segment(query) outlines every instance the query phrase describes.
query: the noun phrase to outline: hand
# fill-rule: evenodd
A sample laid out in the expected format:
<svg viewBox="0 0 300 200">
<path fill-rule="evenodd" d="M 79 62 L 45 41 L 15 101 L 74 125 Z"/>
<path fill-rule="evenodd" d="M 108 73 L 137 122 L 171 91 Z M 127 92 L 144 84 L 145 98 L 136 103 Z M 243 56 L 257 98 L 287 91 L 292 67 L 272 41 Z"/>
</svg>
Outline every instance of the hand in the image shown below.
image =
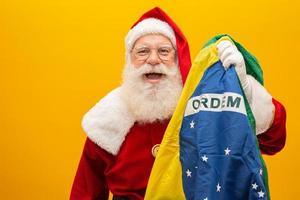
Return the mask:
<svg viewBox="0 0 300 200">
<path fill-rule="evenodd" d="M 219 58 L 223 65 L 226 71 L 230 65 L 234 65 L 238 76 L 240 80 L 242 86 L 244 90 L 248 87 L 248 81 L 246 73 L 246 69 L 245 62 L 243 56 L 239 51 L 235 45 L 231 42 L 227 40 L 223 40 L 225 41 L 222 41 L 217 45 L 218 53 Z"/>
<path fill-rule="evenodd" d="M 249 103 L 256 122 L 256 134 L 264 133 L 272 124 L 274 116 L 275 108 L 272 102 L 272 97 L 262 85 L 254 78 L 250 75 L 246 75 L 246 68 L 244 59 L 241 53 L 234 44 L 227 40 L 223 40 L 217 45 L 218 53 L 219 58 L 223 65 L 226 70 L 230 65 L 234 65 L 238 76 L 244 91 L 246 97 Z"/>
</svg>

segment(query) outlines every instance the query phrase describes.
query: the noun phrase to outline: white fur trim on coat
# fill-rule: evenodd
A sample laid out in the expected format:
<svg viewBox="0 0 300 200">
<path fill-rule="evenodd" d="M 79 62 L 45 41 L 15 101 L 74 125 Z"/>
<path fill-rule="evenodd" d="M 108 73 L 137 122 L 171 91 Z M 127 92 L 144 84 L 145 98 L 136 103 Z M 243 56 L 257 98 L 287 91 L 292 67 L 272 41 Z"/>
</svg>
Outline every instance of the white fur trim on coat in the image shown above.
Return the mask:
<svg viewBox="0 0 300 200">
<path fill-rule="evenodd" d="M 108 152 L 116 156 L 128 132 L 133 125 L 135 121 L 131 115 L 125 102 L 121 99 L 120 94 L 121 91 L 120 88 L 116 88 L 107 95 L 102 99 L 93 107 L 85 114 L 82 120 L 82 126 L 88 137 L 90 139 L 99 146 Z"/>
<path fill-rule="evenodd" d="M 246 95 L 248 100 L 256 122 L 256 133 L 257 135 L 262 133 L 269 129 L 273 122 L 274 115 L 275 111 L 275 108 L 272 102 L 272 97 L 262 85 L 254 78 L 250 75 L 247 75 L 247 78 L 251 87 L 250 95 L 246 91 Z M 248 98 L 249 95 L 252 98 Z"/>
</svg>

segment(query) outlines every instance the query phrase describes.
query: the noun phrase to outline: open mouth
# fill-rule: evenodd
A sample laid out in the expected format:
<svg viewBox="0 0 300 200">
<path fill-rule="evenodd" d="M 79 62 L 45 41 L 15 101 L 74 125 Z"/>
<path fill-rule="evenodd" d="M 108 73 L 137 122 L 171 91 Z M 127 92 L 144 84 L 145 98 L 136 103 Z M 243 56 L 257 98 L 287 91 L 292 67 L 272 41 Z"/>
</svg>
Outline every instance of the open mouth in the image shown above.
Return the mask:
<svg viewBox="0 0 300 200">
<path fill-rule="evenodd" d="M 145 79 L 149 82 L 154 83 L 159 82 L 165 75 L 166 74 L 158 73 L 152 72 L 154 73 L 148 73 L 144 74 Z"/>
</svg>

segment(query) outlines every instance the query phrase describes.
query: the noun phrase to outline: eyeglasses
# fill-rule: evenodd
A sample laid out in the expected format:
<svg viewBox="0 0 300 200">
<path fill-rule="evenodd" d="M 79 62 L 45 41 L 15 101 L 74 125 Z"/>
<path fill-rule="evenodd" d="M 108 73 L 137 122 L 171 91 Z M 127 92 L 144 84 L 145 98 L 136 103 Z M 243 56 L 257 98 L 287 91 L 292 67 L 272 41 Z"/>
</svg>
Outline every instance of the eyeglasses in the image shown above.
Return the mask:
<svg viewBox="0 0 300 200">
<path fill-rule="evenodd" d="M 133 54 L 137 60 L 142 61 L 144 61 L 148 59 L 149 58 L 152 51 L 153 50 L 155 50 L 159 58 L 164 61 L 168 61 L 172 59 L 175 55 L 176 50 L 172 47 L 166 46 L 162 47 L 160 47 L 156 49 L 151 49 L 147 47 L 142 47 L 134 48 L 132 51 Z"/>
</svg>

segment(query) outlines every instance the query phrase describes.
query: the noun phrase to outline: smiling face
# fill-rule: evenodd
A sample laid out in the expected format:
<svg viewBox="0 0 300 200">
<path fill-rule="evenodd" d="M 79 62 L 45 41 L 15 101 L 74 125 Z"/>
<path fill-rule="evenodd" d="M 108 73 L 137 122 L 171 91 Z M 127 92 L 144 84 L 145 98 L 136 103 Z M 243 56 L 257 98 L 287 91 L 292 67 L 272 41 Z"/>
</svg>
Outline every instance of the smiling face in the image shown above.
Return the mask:
<svg viewBox="0 0 300 200">
<path fill-rule="evenodd" d="M 162 120 L 170 118 L 170 117 L 174 111 L 182 90 L 182 85 L 181 74 L 177 63 L 176 52 L 169 39 L 166 36 L 150 34 L 139 38 L 130 52 L 129 59 L 127 58 L 123 74 L 122 95 L 129 107 L 133 115 L 138 122 L 153 122 L 157 120 Z"/>
<path fill-rule="evenodd" d="M 131 62 L 134 67 L 138 69 L 141 68 L 152 68 L 153 70 L 152 72 L 143 74 L 143 78 L 146 82 L 154 84 L 158 83 L 165 78 L 166 78 L 166 74 L 163 73 L 158 70 L 162 65 L 168 68 L 177 67 L 176 62 L 176 52 L 169 38 L 159 34 L 149 34 L 139 38 L 135 43 L 131 52 Z"/>
</svg>

